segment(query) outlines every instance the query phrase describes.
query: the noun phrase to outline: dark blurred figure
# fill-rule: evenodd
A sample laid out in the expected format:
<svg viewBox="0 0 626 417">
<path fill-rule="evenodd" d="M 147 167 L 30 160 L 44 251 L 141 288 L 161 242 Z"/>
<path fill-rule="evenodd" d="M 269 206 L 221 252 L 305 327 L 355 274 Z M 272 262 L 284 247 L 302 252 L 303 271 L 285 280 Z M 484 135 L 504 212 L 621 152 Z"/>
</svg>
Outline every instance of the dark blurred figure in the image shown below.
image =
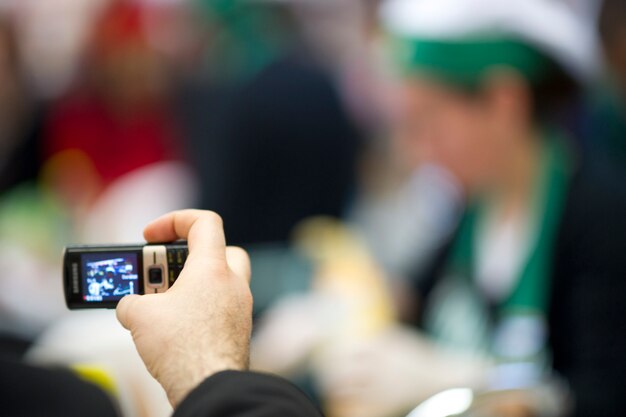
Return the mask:
<svg viewBox="0 0 626 417">
<path fill-rule="evenodd" d="M 590 143 L 591 147 L 600 151 L 622 167 L 626 169 L 626 2 L 619 0 L 604 0 L 599 17 L 599 29 L 607 65 L 607 76 L 603 83 L 591 94 L 589 133 L 595 142 Z"/>
<path fill-rule="evenodd" d="M 342 216 L 354 187 L 356 162 L 360 146 L 360 136 L 347 115 L 330 75 L 311 56 L 298 35 L 286 6 L 242 0 L 229 1 L 205 0 L 198 2 L 199 9 L 203 10 L 208 31 L 207 62 L 193 82 L 183 88 L 181 109 L 201 183 L 201 207 L 219 212 L 225 220 L 229 244 L 247 245 L 257 243 L 286 241 L 293 226 L 302 219 L 315 215 Z"/>
<path fill-rule="evenodd" d="M 20 59 L 12 24 L 6 17 L 0 17 L 0 194 L 21 182 L 36 179 L 41 163 L 41 157 L 39 147 L 40 142 L 41 112 L 35 104 L 29 92 L 20 63 Z"/>
<path fill-rule="evenodd" d="M 21 183 L 36 179 L 41 163 L 39 148 L 40 142 L 39 129 L 40 125 L 35 106 L 28 91 L 20 63 L 20 59 L 13 26 L 8 17 L 2 16 L 0 20 L 0 199 L 8 191 Z M 29 341 L 10 335 L 0 334 L 0 355 L 7 353 L 18 355 L 24 352 L 29 346 Z"/>
<path fill-rule="evenodd" d="M 72 206 L 89 205 L 98 194 L 120 177 L 138 168 L 159 162 L 176 159 L 179 154 L 177 131 L 167 97 L 167 75 L 161 57 L 149 42 L 144 29 L 145 7 L 131 1 L 115 0 L 104 12 L 95 25 L 91 41 L 87 46 L 83 74 L 71 91 L 51 108 L 45 131 L 45 151 L 49 161 L 46 180 L 52 183 L 59 194 Z"/>
<path fill-rule="evenodd" d="M 68 371 L 62 370 L 44 369 L 28 365 L 0 356 L 0 407 L 3 416 L 18 417 L 38 417 L 42 416 L 51 417 L 115 417 L 119 415 L 112 402 L 106 394 L 96 386 L 85 382 Z"/>
<path fill-rule="evenodd" d="M 0 412 L 3 416 L 22 417 L 48 416 L 53 417 L 82 417 L 87 415 L 97 417 L 113 417 L 118 415 L 112 402 L 104 392 L 94 385 L 86 383 L 68 371 L 43 369 L 28 365 L 23 362 L 23 356 L 32 343 L 26 339 L 0 330 Z M 6 192 L 23 182 L 35 180 L 39 173 L 42 161 L 40 150 L 41 111 L 30 94 L 21 68 L 19 54 L 11 22 L 7 19 L 0 17 L 0 198 Z"/>
</svg>

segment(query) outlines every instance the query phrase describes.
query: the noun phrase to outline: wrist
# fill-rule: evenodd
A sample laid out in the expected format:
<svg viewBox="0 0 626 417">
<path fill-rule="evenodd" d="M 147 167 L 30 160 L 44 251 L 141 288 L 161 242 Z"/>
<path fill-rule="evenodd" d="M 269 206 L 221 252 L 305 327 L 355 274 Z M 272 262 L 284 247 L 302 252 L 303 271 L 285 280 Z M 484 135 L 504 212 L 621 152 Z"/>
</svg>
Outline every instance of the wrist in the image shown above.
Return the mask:
<svg viewBox="0 0 626 417">
<path fill-rule="evenodd" d="M 175 408 L 197 387 L 207 379 L 218 373 L 226 371 L 243 371 L 247 370 L 247 364 L 236 363 L 236 361 L 224 361 L 210 366 L 200 366 L 200 364 L 189 369 L 185 372 L 176 373 L 176 377 L 169 382 L 162 384 L 166 392 L 170 404 Z"/>
</svg>

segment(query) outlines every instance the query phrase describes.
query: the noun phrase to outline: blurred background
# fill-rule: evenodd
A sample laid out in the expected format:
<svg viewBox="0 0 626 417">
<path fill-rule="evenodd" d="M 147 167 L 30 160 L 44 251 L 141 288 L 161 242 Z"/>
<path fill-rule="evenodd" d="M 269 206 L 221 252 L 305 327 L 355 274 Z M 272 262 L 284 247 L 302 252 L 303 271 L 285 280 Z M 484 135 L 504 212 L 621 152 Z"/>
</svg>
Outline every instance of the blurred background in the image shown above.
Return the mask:
<svg viewBox="0 0 626 417">
<path fill-rule="evenodd" d="M 551 87 L 511 83 L 493 88 L 494 118 L 529 101 L 525 90 L 545 92 L 533 104 L 551 103 L 558 94 L 559 109 L 550 108 L 550 123 L 566 133 L 572 167 L 552 240 L 539 225 L 536 232 L 552 243 L 545 253 L 548 270 L 539 280 L 552 291 L 536 318 L 494 319 L 504 282 L 489 275 L 515 275 L 506 268 L 523 269 L 534 230 L 529 224 L 545 213 L 514 217 L 521 222 L 491 221 L 476 252 L 488 251 L 496 262 L 477 262 L 488 271 L 464 292 L 482 292 L 491 342 L 502 336 L 512 348 L 535 343 L 542 355 L 511 354 L 446 345 L 427 323 L 443 304 L 464 305 L 459 298 L 440 303 L 433 279 L 457 238 L 480 187 L 505 174 L 485 171 L 482 166 L 513 165 L 508 149 L 525 156 L 526 144 L 453 141 L 435 146 L 415 136 L 436 136 L 456 120 L 464 131 L 476 126 L 448 93 L 403 84 L 387 56 L 393 51 L 380 18 L 380 0 L 0 0 L 0 271 L 0 367 L 23 365 L 52 373 L 31 378 L 58 399 L 86 383 L 84 401 L 107 416 L 166 416 L 172 412 L 165 395 L 139 361 L 129 335 L 118 325 L 112 311 L 68 312 L 61 287 L 61 252 L 68 243 L 140 243 L 144 224 L 170 210 L 191 207 L 214 210 L 223 216 L 228 244 L 244 246 L 252 257 L 256 328 L 253 340 L 252 368 L 287 376 L 309 394 L 330 417 L 376 417 L 468 415 L 511 416 L 618 415 L 624 410 L 626 351 L 626 260 L 626 95 L 626 6 L 619 0 L 548 0 L 577 25 L 563 31 L 563 51 L 587 47 L 583 60 L 590 69 L 583 78 L 568 73 L 567 65 L 554 72 Z M 0 412 L 19 382 L 0 376 Z M 450 321 L 476 336 L 479 332 L 462 308 Z M 531 153 L 530 172 L 541 172 L 542 153 Z M 517 132 L 519 117 L 502 117 L 501 122 Z M 548 17 L 534 21 L 541 29 L 554 24 Z M 523 207 L 535 193 L 520 193 Z M 74 415 L 70 405 L 53 415 Z"/>
</svg>

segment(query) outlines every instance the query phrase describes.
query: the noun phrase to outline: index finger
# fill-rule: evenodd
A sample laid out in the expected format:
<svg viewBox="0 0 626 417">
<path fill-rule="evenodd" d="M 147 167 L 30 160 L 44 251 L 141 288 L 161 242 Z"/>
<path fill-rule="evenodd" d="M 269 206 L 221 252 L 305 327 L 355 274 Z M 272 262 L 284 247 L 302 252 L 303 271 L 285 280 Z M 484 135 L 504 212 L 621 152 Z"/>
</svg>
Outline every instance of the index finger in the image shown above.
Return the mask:
<svg viewBox="0 0 626 417">
<path fill-rule="evenodd" d="M 195 256 L 200 255 L 212 259 L 225 260 L 225 239 L 222 220 L 216 213 L 209 211 L 188 209 L 169 213 L 151 222 L 144 230 L 144 237 L 150 243 L 174 241 L 178 239 L 188 239 L 189 256 Z"/>
</svg>

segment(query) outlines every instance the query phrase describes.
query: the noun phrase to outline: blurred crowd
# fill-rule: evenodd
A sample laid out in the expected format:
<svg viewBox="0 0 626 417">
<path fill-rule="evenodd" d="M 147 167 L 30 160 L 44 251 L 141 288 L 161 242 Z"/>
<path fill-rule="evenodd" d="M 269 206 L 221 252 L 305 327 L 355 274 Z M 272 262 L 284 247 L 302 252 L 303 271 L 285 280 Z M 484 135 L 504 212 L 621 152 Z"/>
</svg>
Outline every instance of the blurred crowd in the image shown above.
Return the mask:
<svg viewBox="0 0 626 417">
<path fill-rule="evenodd" d="M 127 333 L 118 325 L 112 311 L 67 312 L 61 285 L 61 252 L 70 243 L 128 243 L 142 241 L 142 226 L 167 211 L 190 207 L 214 210 L 223 217 L 228 243 L 246 248 L 251 254 L 255 303 L 252 368 L 290 377 L 331 417 L 470 416 L 620 416 L 626 391 L 626 111 L 626 4 L 621 0 L 515 0 L 515 6 L 491 0 L 0 0 L 0 270 L 0 367 L 17 362 L 49 370 L 63 369 L 66 387 L 89 383 L 85 401 L 112 403 L 109 416 L 166 416 L 172 412 L 165 395 L 143 367 Z M 0 377 L 0 408 L 13 383 Z"/>
</svg>

